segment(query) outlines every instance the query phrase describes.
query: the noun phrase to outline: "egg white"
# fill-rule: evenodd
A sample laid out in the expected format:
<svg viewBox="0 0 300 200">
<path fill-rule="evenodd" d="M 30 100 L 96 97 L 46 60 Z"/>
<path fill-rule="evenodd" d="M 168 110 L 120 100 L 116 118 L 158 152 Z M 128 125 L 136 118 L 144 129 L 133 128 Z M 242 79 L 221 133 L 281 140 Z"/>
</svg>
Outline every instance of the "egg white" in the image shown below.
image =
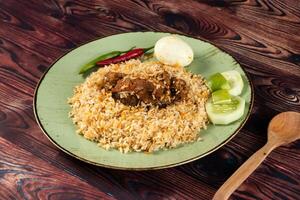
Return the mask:
<svg viewBox="0 0 300 200">
<path fill-rule="evenodd" d="M 156 58 L 157 59 L 161 62 L 165 64 L 172 65 L 181 66 L 183 67 L 189 65 L 193 60 L 194 55 L 193 52 L 192 48 L 185 42 L 179 38 L 175 36 L 171 35 L 172 36 L 167 36 L 160 39 L 156 42 L 154 49 L 154 54 Z"/>
</svg>

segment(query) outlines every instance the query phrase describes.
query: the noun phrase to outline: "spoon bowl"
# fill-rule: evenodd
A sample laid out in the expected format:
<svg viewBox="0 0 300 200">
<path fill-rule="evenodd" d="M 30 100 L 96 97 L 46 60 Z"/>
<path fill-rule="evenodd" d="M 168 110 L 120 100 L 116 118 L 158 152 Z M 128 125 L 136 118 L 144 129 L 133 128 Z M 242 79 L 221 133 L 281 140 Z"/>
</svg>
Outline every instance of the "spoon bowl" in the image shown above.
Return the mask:
<svg viewBox="0 0 300 200">
<path fill-rule="evenodd" d="M 275 116 L 271 121 L 268 128 L 268 141 L 273 142 L 274 142 L 279 146 L 281 145 L 290 143 L 298 139 L 300 139 L 300 113 L 294 112 L 284 112 Z"/>
</svg>

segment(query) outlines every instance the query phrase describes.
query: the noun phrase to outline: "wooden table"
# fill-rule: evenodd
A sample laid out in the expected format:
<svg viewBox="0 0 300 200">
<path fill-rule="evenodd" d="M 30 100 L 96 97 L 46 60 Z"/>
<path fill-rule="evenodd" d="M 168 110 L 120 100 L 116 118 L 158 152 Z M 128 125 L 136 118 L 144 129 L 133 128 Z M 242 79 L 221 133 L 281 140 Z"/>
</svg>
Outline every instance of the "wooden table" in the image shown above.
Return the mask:
<svg viewBox="0 0 300 200">
<path fill-rule="evenodd" d="M 0 199 L 155 199 L 210 199 L 222 183 L 248 158 L 266 142 L 267 124 L 276 113 L 291 110 L 300 112 L 300 0 L 205 0 L 158 1 L 64 0 L 0 0 L 0 155 Z M 254 85 L 255 95 L 254 107 L 249 120 L 239 134 L 226 145 L 212 154 L 194 162 L 177 167 L 163 170 L 138 172 L 114 170 L 89 165 L 73 158 L 60 151 L 45 137 L 35 121 L 32 104 L 34 90 L 39 79 L 51 63 L 66 52 L 88 41 L 110 35 L 132 31 L 163 31 L 183 34 L 209 41 L 233 55 L 243 66 L 248 73 Z M 239 188 L 232 196 L 232 199 L 300 199 L 300 141 L 287 146 L 276 149 L 267 159 Z"/>
</svg>

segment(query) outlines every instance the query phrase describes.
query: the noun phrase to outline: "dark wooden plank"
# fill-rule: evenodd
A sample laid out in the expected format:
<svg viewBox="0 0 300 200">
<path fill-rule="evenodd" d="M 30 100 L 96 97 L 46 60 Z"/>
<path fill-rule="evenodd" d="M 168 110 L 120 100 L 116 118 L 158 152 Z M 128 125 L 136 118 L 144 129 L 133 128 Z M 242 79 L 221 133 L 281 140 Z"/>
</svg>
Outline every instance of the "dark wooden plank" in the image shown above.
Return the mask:
<svg viewBox="0 0 300 200">
<path fill-rule="evenodd" d="M 0 137 L 0 182 L 1 186 L 0 195 L 1 199 L 75 199 L 114 199 L 114 198 L 100 191 L 79 179 L 79 178 L 71 175 L 50 165 L 46 162 L 33 157 L 33 155 L 19 148 Z"/>
</svg>

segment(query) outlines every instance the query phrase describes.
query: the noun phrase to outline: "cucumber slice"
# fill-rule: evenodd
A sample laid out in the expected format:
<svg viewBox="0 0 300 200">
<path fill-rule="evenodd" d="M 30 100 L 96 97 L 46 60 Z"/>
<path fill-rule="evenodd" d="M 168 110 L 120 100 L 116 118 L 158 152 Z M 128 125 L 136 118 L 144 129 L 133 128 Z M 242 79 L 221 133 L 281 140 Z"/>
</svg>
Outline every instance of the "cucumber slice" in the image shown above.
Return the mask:
<svg viewBox="0 0 300 200">
<path fill-rule="evenodd" d="M 231 96 L 228 91 L 229 90 L 218 90 L 212 93 L 212 100 L 213 104 L 226 104 L 231 103 Z"/>
<path fill-rule="evenodd" d="M 220 73 L 215 73 L 217 74 L 214 74 L 208 78 L 208 87 L 209 87 L 211 91 L 215 91 L 221 89 L 230 89 L 230 87 L 229 83 L 225 77 Z"/>
<path fill-rule="evenodd" d="M 243 80 L 239 72 L 234 70 L 229 70 L 231 71 L 226 71 L 221 73 L 229 83 L 230 86 L 229 93 L 234 96 L 237 96 L 241 94 L 244 86 Z"/>
<path fill-rule="evenodd" d="M 235 121 L 242 117 L 244 113 L 245 105 L 245 100 L 242 98 L 238 96 L 233 96 L 230 104 L 213 104 L 211 97 L 206 104 L 206 110 L 209 118 L 212 123 L 215 124 L 226 125 Z"/>
</svg>

